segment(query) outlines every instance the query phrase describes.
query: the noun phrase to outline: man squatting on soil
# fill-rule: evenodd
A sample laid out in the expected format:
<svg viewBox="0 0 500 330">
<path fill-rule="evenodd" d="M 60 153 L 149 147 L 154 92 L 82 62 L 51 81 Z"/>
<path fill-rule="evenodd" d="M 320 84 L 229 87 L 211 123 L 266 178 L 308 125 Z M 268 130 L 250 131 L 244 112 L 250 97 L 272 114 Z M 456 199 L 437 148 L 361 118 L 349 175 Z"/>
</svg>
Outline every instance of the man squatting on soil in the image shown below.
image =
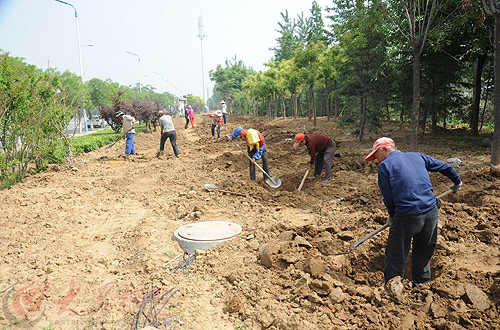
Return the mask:
<svg viewBox="0 0 500 330">
<path fill-rule="evenodd" d="M 313 163 L 315 166 L 314 174 L 309 178 L 312 178 L 321 175 L 324 163 L 325 173 L 325 179 L 320 183 L 325 184 L 331 180 L 331 172 L 332 162 L 336 147 L 335 140 L 320 134 L 310 134 L 298 133 L 295 137 L 295 142 L 293 146 L 295 148 L 299 146 L 306 146 L 309 152 L 311 159 L 309 163 L 308 170 L 311 171 Z"/>
<path fill-rule="evenodd" d="M 267 148 L 264 137 L 260 132 L 254 129 L 250 129 L 246 130 L 241 127 L 237 127 L 233 132 L 229 138 L 231 142 L 232 141 L 237 138 L 241 135 L 245 139 L 247 146 L 247 152 L 251 160 L 249 160 L 250 180 L 256 180 L 255 167 L 255 161 L 256 161 L 262 158 L 263 170 L 267 173 L 269 173 L 268 158 L 267 152 Z M 269 179 L 265 173 L 263 173 L 264 181 L 266 181 Z"/>
<path fill-rule="evenodd" d="M 122 111 L 118 111 L 115 116 L 116 118 L 120 118 L 122 121 L 123 133 L 121 137 L 122 139 L 126 134 L 126 147 L 124 155 L 125 154 L 135 154 L 134 138 L 135 134 L 135 118 L 129 115 L 125 115 Z"/>
<path fill-rule="evenodd" d="M 410 249 L 410 244 L 413 237 L 412 271 L 413 287 L 430 282 L 431 278 L 430 260 L 435 250 L 437 242 L 438 218 L 438 209 L 441 202 L 434 196 L 432 184 L 428 172 L 438 172 L 446 176 L 454 183 L 450 188 L 455 194 L 460 190 L 462 183 L 460 176 L 450 164 L 443 162 L 421 153 L 411 152 L 403 153 L 397 149 L 392 138 L 382 137 L 375 141 L 372 150 L 364 161 L 378 160 L 378 183 L 383 197 L 383 201 L 389 214 L 388 222 L 390 227 L 386 246 L 385 267 L 384 274 L 386 283 L 393 278 L 399 276 L 403 278 L 405 265 Z"/>
<path fill-rule="evenodd" d="M 157 157 L 164 153 L 164 148 L 166 140 L 169 139 L 173 149 L 175 155 L 178 159 L 179 155 L 178 147 L 176 143 L 176 133 L 171 116 L 164 113 L 164 111 L 159 111 L 159 115 L 160 117 L 159 121 L 161 130 L 160 133 L 161 133 L 160 148 L 157 153 Z"/>
</svg>

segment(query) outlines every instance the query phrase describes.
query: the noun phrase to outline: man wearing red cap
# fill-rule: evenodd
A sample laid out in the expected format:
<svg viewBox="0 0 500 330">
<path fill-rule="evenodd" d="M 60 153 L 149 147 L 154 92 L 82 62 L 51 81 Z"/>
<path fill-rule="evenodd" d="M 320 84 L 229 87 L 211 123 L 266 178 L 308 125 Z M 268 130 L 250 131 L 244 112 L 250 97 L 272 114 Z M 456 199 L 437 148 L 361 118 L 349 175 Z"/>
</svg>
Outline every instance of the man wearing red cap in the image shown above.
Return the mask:
<svg viewBox="0 0 500 330">
<path fill-rule="evenodd" d="M 325 171 L 325 179 L 320 183 L 325 184 L 331 180 L 331 172 L 332 162 L 336 146 L 335 142 L 329 137 L 319 134 L 310 134 L 298 133 L 295 137 L 295 142 L 293 147 L 306 146 L 309 152 L 311 158 L 309 163 L 308 170 L 311 171 L 313 163 L 316 166 L 312 178 L 321 175 L 324 163 Z"/>
<path fill-rule="evenodd" d="M 384 274 L 386 283 L 393 278 L 399 276 L 403 278 L 405 265 L 409 252 L 411 242 L 413 247 L 412 260 L 412 279 L 414 287 L 431 281 L 430 260 L 436 248 L 438 224 L 438 202 L 435 196 L 428 172 L 438 172 L 448 177 L 454 184 L 450 187 L 455 193 L 460 190 L 462 183 L 459 175 L 451 165 L 421 153 L 411 152 L 403 153 L 397 149 L 393 140 L 385 136 L 375 141 L 372 150 L 364 161 L 378 160 L 378 182 L 389 216 L 388 220 L 390 227 L 386 248 L 385 267 Z"/>
</svg>

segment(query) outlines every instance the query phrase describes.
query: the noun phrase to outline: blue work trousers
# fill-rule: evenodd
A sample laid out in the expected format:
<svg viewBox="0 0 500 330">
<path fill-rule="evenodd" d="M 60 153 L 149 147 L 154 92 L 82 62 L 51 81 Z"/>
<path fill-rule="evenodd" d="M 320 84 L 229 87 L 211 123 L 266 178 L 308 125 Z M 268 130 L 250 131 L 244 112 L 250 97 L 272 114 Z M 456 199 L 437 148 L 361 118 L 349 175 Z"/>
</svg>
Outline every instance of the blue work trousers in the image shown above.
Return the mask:
<svg viewBox="0 0 500 330">
<path fill-rule="evenodd" d="M 134 139 L 135 133 L 127 133 L 126 136 L 126 146 L 125 153 L 128 154 L 135 154 Z"/>
<path fill-rule="evenodd" d="M 413 286 L 417 286 L 429 282 L 431 279 L 430 260 L 434 253 L 437 244 L 438 222 L 438 209 L 436 205 L 431 210 L 421 214 L 408 216 L 394 216 L 394 222 L 390 228 L 386 249 L 385 268 L 384 272 L 386 284 L 392 278 L 398 276 L 404 277 L 404 271 L 411 244 L 412 242 L 412 276 Z"/>
<path fill-rule="evenodd" d="M 215 137 L 215 127 L 217 127 L 217 133 L 219 139 L 220 137 L 220 127 L 222 126 L 218 125 L 212 124 L 211 129 L 212 137 Z"/>
</svg>

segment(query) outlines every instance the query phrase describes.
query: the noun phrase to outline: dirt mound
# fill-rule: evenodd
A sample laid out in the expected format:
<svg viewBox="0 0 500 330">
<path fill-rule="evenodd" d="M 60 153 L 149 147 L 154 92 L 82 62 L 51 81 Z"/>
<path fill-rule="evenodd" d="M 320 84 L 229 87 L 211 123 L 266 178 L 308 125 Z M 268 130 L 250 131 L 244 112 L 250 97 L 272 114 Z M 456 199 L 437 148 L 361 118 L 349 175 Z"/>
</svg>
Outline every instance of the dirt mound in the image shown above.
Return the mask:
<svg viewBox="0 0 500 330">
<path fill-rule="evenodd" d="M 408 267 L 402 284 L 394 283 L 385 290 L 383 276 L 386 230 L 368 240 L 350 253 L 353 243 L 385 223 L 387 215 L 377 183 L 377 164 L 362 161 L 378 136 L 370 133 L 361 144 L 350 131 L 319 117 L 316 128 L 306 119 L 281 119 L 233 117 L 222 128 L 221 139 L 211 139 L 210 120 L 205 114 L 195 118 L 195 128 L 184 129 L 184 119 L 176 119 L 180 158 L 175 158 L 168 141 L 163 155 L 158 158 L 159 132 L 136 135 L 136 156 L 122 156 L 123 140 L 110 149 L 104 148 L 78 157 L 77 168 L 56 166 L 0 193 L 3 215 L 0 221 L 0 245 L 4 253 L 0 269 L 0 291 L 2 295 L 0 326 L 27 329 L 51 326 L 55 329 L 132 329 L 135 317 L 146 297 L 168 292 L 170 297 L 157 317 L 168 321 L 169 328 L 215 329 L 499 329 L 500 269 L 499 247 L 500 221 L 500 169 L 488 165 L 489 153 L 474 141 L 456 140 L 448 133 L 426 137 L 418 148 L 437 159 L 460 158 L 464 163 L 456 168 L 465 183 L 460 193 L 444 196 L 440 214 L 438 246 L 432 262 L 433 282 L 412 290 Z M 175 258 L 182 252 L 172 236 L 176 228 L 199 221 L 228 221 L 240 224 L 244 231 L 233 239 L 220 244 L 193 259 Z M 297 189 L 306 171 L 309 158 L 306 148 L 291 148 L 296 132 L 319 133 L 332 137 L 337 143 L 330 184 L 321 185 L 322 178 L 306 179 L 301 192 Z M 282 184 L 277 190 L 264 184 L 260 170 L 255 181 L 249 181 L 248 159 L 233 143 L 245 147 L 242 138 L 230 143 L 225 136 L 239 126 L 258 129 L 265 136 L 268 149 L 270 174 L 281 178 Z M 393 123 L 386 123 L 380 134 L 394 138 L 400 150 L 405 151 L 408 134 Z M 437 195 L 446 191 L 452 183 L 440 174 L 430 174 Z M 218 189 L 245 194 L 241 196 L 205 188 L 205 184 L 215 185 Z"/>
</svg>

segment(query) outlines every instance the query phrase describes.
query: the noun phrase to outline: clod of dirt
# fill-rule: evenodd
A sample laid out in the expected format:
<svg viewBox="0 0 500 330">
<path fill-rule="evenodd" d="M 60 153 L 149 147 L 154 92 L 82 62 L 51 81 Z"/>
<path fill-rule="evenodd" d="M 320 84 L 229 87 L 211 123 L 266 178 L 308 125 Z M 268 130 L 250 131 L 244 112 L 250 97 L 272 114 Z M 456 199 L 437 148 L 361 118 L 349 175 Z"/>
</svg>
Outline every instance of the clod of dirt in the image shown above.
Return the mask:
<svg viewBox="0 0 500 330">
<path fill-rule="evenodd" d="M 324 270 L 324 264 L 322 260 L 318 258 L 310 256 L 306 258 L 304 267 L 304 271 L 310 274 L 311 274 L 311 276 L 315 278 L 319 278 L 323 272 Z"/>
<path fill-rule="evenodd" d="M 464 284 L 465 290 L 465 297 L 468 302 L 470 302 L 473 306 L 479 310 L 483 311 L 487 309 L 491 306 L 491 302 L 487 295 L 475 285 L 469 283 L 465 283 L 467 284 Z"/>
<path fill-rule="evenodd" d="M 398 276 L 393 278 L 388 281 L 385 287 L 386 291 L 392 299 L 393 299 L 398 302 L 402 302 L 403 301 L 403 297 L 402 293 L 404 288 L 402 282 L 401 277 Z"/>
</svg>

